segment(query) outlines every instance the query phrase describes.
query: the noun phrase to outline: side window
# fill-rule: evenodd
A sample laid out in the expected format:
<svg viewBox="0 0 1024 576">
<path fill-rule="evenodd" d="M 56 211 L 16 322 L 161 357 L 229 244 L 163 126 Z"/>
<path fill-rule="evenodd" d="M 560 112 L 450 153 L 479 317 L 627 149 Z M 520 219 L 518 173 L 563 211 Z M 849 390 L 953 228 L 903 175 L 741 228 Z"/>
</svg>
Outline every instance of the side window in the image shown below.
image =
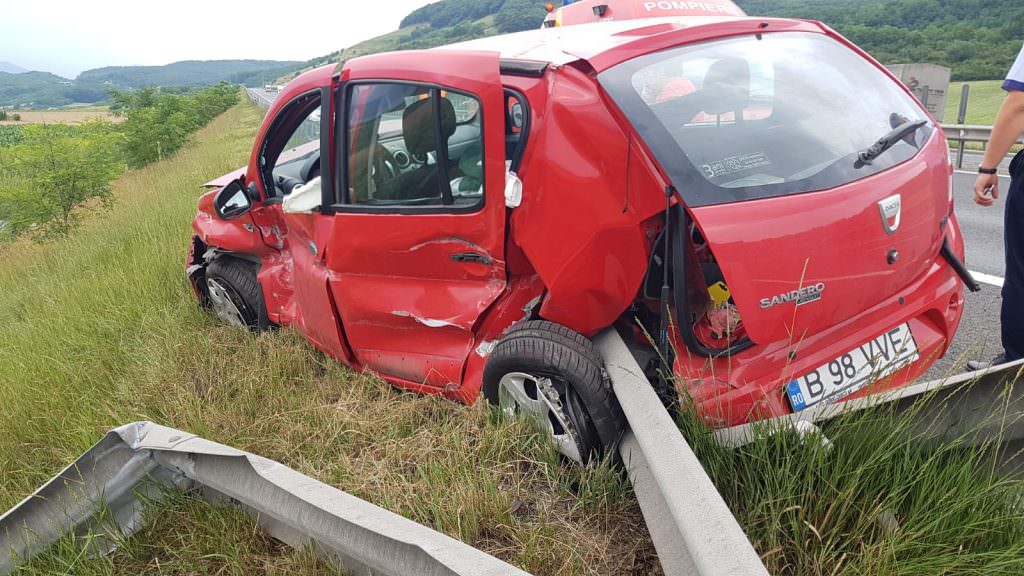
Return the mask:
<svg viewBox="0 0 1024 576">
<path fill-rule="evenodd" d="M 292 190 L 317 178 L 320 174 L 320 94 L 316 93 L 300 97 L 281 112 L 270 129 L 261 154 L 262 171 L 268 196 L 288 196 Z"/>
<path fill-rule="evenodd" d="M 483 197 L 483 158 L 480 102 L 470 95 L 428 86 L 392 83 L 362 83 L 349 87 L 346 119 L 348 204 L 364 206 L 421 206 L 469 209 L 481 205 Z"/>
</svg>

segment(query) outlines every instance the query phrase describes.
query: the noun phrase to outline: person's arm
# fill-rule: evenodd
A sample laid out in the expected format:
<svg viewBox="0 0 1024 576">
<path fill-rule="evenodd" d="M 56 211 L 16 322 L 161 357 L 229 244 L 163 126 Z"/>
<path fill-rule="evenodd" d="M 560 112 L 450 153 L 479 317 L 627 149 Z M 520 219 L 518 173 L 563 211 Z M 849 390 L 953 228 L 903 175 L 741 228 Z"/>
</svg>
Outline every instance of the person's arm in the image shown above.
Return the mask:
<svg viewBox="0 0 1024 576">
<path fill-rule="evenodd" d="M 1010 91 L 1004 101 L 997 116 L 981 167 L 988 168 L 997 167 L 1016 141 L 1024 131 L 1024 91 Z M 999 195 L 997 174 L 979 174 L 975 186 L 975 201 L 984 206 L 991 205 Z M 991 186 L 991 196 L 984 195 L 984 190 Z"/>
<path fill-rule="evenodd" d="M 999 197 L 998 176 L 995 170 L 1016 141 L 1024 131 L 1024 49 L 1022 49 L 1010 71 L 1002 87 L 1009 92 L 997 116 L 984 158 L 979 168 L 979 174 L 975 184 L 975 202 L 983 206 L 989 206 Z M 991 174 L 981 173 L 989 170 Z M 986 194 L 986 190 L 990 190 L 991 194 Z"/>
</svg>

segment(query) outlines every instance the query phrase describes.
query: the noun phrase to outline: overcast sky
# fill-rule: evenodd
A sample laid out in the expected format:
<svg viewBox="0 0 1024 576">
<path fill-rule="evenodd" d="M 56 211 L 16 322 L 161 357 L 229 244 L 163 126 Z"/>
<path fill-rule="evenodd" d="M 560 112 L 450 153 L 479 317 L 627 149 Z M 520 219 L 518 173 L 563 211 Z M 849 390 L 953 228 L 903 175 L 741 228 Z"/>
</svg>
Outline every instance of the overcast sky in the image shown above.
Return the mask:
<svg viewBox="0 0 1024 576">
<path fill-rule="evenodd" d="M 181 60 L 240 59 L 307 60 L 396 29 L 401 19 L 415 8 L 427 4 L 432 0 L 278 0 L 273 2 L 230 0 L 160 0 L 156 1 L 92 0 L 4 0 L 0 18 L 0 61 L 7 61 L 26 69 L 47 71 L 70 78 L 87 69 L 113 65 L 160 65 Z"/>
</svg>

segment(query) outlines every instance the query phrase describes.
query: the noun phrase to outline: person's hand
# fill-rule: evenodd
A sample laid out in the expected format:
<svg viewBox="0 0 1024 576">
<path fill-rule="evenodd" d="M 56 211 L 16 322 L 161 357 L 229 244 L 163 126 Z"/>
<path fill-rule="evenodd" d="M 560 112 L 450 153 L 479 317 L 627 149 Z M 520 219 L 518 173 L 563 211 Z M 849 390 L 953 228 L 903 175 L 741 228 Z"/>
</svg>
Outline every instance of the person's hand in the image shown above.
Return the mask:
<svg viewBox="0 0 1024 576">
<path fill-rule="evenodd" d="M 974 185 L 974 199 L 976 203 L 982 206 L 989 206 L 993 204 L 995 199 L 999 198 L 998 179 L 998 174 L 979 174 Z M 990 189 L 990 193 L 986 194 L 987 189 Z"/>
</svg>

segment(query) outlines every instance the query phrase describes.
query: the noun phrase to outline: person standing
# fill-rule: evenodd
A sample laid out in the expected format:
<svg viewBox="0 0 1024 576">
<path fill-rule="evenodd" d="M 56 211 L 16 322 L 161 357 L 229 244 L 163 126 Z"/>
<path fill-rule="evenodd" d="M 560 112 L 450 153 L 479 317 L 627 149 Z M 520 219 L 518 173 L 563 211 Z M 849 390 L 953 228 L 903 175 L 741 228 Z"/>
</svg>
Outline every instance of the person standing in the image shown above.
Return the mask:
<svg viewBox="0 0 1024 576">
<path fill-rule="evenodd" d="M 992 365 L 1024 358 L 1024 150 L 1013 158 L 1010 167 L 1011 182 L 1006 198 L 1004 230 L 1006 267 L 1004 285 L 1002 290 L 1001 333 L 1003 352 L 991 361 L 968 361 L 968 368 L 974 370 L 986 368 Z M 1000 196 L 997 168 L 1014 143 L 1024 132 L 1024 48 L 1022 48 L 1002 87 L 1008 92 L 996 118 L 974 188 L 974 201 L 981 206 L 991 206 Z"/>
</svg>

